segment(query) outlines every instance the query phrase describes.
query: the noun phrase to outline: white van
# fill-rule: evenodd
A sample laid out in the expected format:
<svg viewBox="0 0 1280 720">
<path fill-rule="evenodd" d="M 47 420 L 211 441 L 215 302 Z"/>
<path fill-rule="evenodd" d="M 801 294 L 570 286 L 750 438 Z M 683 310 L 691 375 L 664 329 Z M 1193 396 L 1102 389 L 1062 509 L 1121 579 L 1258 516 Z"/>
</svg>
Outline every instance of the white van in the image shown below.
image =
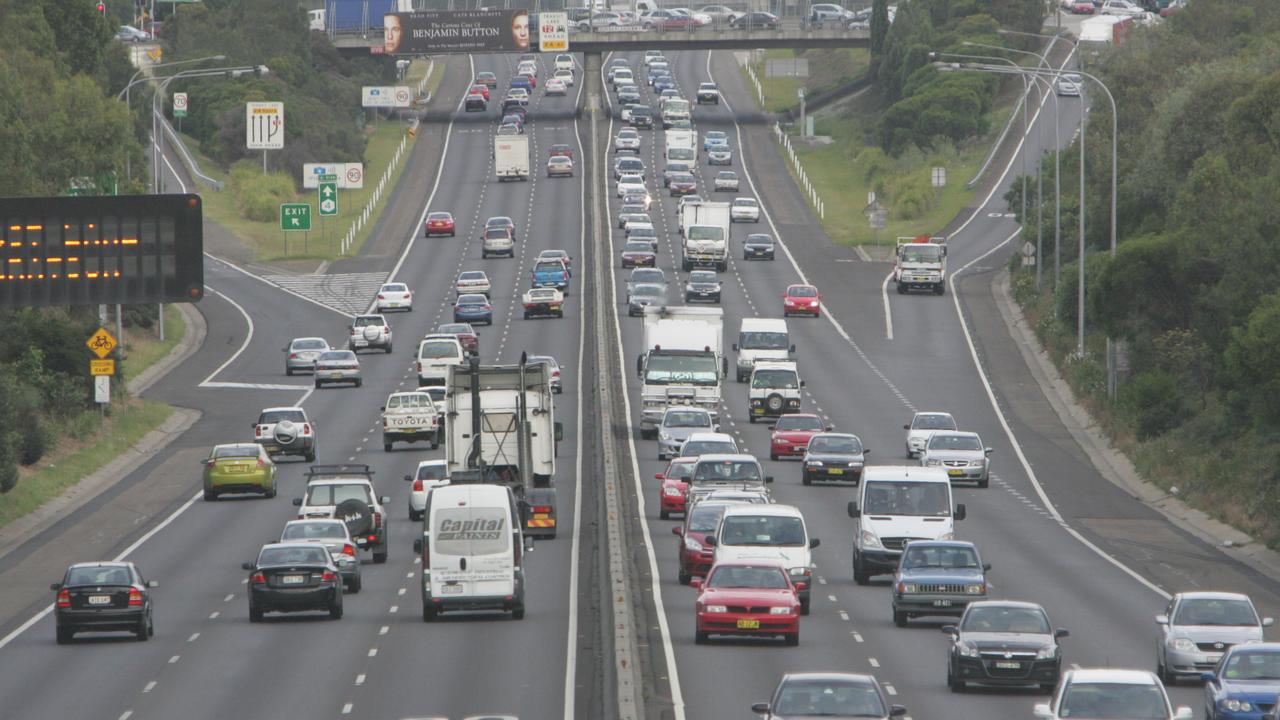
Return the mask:
<svg viewBox="0 0 1280 720">
<path fill-rule="evenodd" d="M 422 558 L 422 617 L 425 622 L 433 621 L 443 612 L 454 610 L 492 610 L 510 612 L 514 620 L 524 619 L 525 611 L 524 555 L 532 549 L 532 539 L 525 540 L 521 531 L 520 510 L 511 490 L 506 486 L 474 484 L 438 487 L 430 492 L 426 501 L 421 537 L 414 542 L 414 549 Z"/>
<path fill-rule="evenodd" d="M 732 349 L 737 353 L 736 366 L 736 377 L 738 382 L 744 382 L 751 374 L 754 364 L 758 361 L 785 361 L 791 358 L 791 353 L 795 353 L 795 345 L 789 343 L 789 335 L 786 320 L 777 318 L 742 318 L 737 343 L 732 344 Z"/>
<path fill-rule="evenodd" d="M 904 545 L 911 540 L 954 540 L 954 522 L 966 518 L 965 504 L 953 504 L 951 484 L 945 469 L 936 467 L 886 466 L 865 467 L 858 500 L 849 502 L 847 514 L 859 522 L 854 532 L 853 555 L 853 573 L 856 584 L 867 585 L 872 575 L 893 573 L 897 569 Z"/>
<path fill-rule="evenodd" d="M 704 544 L 714 547 L 714 563 L 764 560 L 780 562 L 787 569 L 798 590 L 802 614 L 809 614 L 813 566 L 810 550 L 820 544 L 819 538 L 810 538 L 801 512 L 793 506 L 776 504 L 745 504 L 727 507 L 722 516 L 715 534 L 706 538 Z"/>
<path fill-rule="evenodd" d="M 466 356 L 461 344 L 455 335 L 427 335 L 420 343 L 417 354 L 416 369 L 419 387 L 445 385 L 447 380 L 448 367 L 452 365 L 463 365 L 466 361 Z"/>
</svg>

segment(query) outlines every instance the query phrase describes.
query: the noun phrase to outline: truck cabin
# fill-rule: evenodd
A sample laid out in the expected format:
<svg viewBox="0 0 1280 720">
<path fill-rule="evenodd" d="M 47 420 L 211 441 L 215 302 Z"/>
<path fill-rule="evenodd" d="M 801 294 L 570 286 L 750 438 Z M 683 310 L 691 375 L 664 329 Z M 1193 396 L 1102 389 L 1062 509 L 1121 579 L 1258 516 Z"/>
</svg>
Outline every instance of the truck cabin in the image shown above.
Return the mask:
<svg viewBox="0 0 1280 720">
<path fill-rule="evenodd" d="M 693 225 L 688 228 L 687 235 L 687 240 L 692 242 L 709 240 L 712 241 L 720 242 L 725 240 L 724 230 L 721 226 L 701 225 Z"/>
<path fill-rule="evenodd" d="M 899 245 L 899 260 L 904 263 L 921 263 L 934 264 L 942 262 L 946 252 L 944 245 L 929 243 L 911 243 Z"/>
</svg>

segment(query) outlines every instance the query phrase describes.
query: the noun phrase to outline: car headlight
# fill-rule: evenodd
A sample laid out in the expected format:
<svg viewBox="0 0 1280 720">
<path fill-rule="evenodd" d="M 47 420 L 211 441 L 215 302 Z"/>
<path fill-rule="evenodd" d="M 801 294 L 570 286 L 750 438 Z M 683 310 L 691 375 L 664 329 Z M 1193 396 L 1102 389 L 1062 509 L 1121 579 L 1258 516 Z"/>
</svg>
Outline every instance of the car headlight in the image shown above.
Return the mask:
<svg viewBox="0 0 1280 720">
<path fill-rule="evenodd" d="M 677 497 L 682 495 L 682 491 L 676 487 L 667 487 L 663 489 L 664 495 L 670 497 Z"/>
<path fill-rule="evenodd" d="M 1227 699 L 1221 702 L 1221 707 L 1232 712 L 1249 712 L 1254 709 L 1252 703 L 1246 700 Z"/>
<path fill-rule="evenodd" d="M 918 586 L 914 583 L 899 583 L 897 587 L 899 594 L 913 594 L 918 592 Z"/>
<path fill-rule="evenodd" d="M 972 467 L 981 467 L 985 464 L 985 460 L 981 459 L 977 459 L 979 460 L 974 460 L 970 461 L 969 466 Z"/>
<path fill-rule="evenodd" d="M 936 538 L 937 540 L 948 541 L 954 539 L 954 532 L 947 532 L 940 535 Z"/>
<path fill-rule="evenodd" d="M 724 605 L 705 605 L 704 608 L 704 612 L 711 613 L 726 613 L 728 608 Z"/>
<path fill-rule="evenodd" d="M 1037 653 L 1036 658 L 1038 660 L 1044 660 L 1056 658 L 1058 652 L 1058 648 L 1055 644 L 1041 648 Z"/>
<path fill-rule="evenodd" d="M 704 549 L 701 543 L 699 543 L 696 539 L 690 538 L 685 538 L 685 549 L 695 552 L 700 552 Z"/>
<path fill-rule="evenodd" d="M 770 607 L 770 615 L 790 615 L 793 611 L 791 607 L 785 606 L 780 606 L 776 607 Z"/>
<path fill-rule="evenodd" d="M 665 441 L 671 440 L 670 435 L 665 431 L 659 431 L 659 439 Z"/>
<path fill-rule="evenodd" d="M 926 461 L 926 466 L 933 467 L 939 467 L 943 464 L 941 460 L 934 459 L 930 459 Z"/>
<path fill-rule="evenodd" d="M 976 583 L 966 585 L 966 593 L 971 595 L 984 594 L 986 588 L 984 583 Z"/>
<path fill-rule="evenodd" d="M 1187 652 L 1196 650 L 1197 648 L 1196 644 L 1191 640 L 1187 638 L 1175 638 L 1172 644 L 1174 650 Z"/>
<path fill-rule="evenodd" d="M 873 532 L 869 530 L 862 530 L 861 544 L 867 548 L 883 548 L 882 544 L 877 535 Z"/>
<path fill-rule="evenodd" d="M 973 644 L 965 642 L 958 643 L 959 654 L 966 657 L 979 657 L 980 654 L 978 648 Z"/>
</svg>

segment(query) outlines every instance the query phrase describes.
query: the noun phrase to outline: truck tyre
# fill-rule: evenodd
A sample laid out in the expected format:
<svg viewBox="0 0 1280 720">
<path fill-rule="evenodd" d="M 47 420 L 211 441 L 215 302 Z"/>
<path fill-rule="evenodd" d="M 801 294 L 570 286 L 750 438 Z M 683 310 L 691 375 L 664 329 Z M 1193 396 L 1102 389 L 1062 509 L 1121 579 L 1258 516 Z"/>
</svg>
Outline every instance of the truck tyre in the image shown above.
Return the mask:
<svg viewBox="0 0 1280 720">
<path fill-rule="evenodd" d="M 384 451 L 387 452 L 391 452 L 393 448 L 393 443 L 391 442 L 384 442 Z"/>
<path fill-rule="evenodd" d="M 945 283 L 939 283 L 936 287 L 935 294 L 939 295 L 943 295 L 945 292 Z"/>
<path fill-rule="evenodd" d="M 362 577 L 358 575 L 353 578 L 348 587 L 348 593 L 357 594 L 362 590 Z"/>
<path fill-rule="evenodd" d="M 897 284 L 897 292 L 900 294 L 907 294 L 907 287 L 905 283 L 899 281 Z"/>
<path fill-rule="evenodd" d="M 682 259 L 682 271 L 686 272 L 690 271 L 692 266 L 688 260 Z"/>
<path fill-rule="evenodd" d="M 437 450 L 439 445 L 438 438 L 438 433 L 437 438 L 433 438 L 431 441 L 430 446 L 432 450 Z"/>
<path fill-rule="evenodd" d="M 385 542 L 381 552 L 375 550 L 373 553 L 373 560 L 375 564 L 383 564 L 387 561 L 388 555 L 388 549 Z"/>
<path fill-rule="evenodd" d="M 433 622 L 437 619 L 438 615 L 437 611 L 434 606 L 429 604 L 424 601 L 422 612 L 422 618 L 424 622 Z"/>
<path fill-rule="evenodd" d="M 516 621 L 523 620 L 525 616 L 525 607 L 523 603 L 514 606 L 511 615 L 512 619 Z"/>
<path fill-rule="evenodd" d="M 691 581 L 691 575 L 681 569 L 678 573 L 678 580 L 679 584 L 688 586 Z"/>
<path fill-rule="evenodd" d="M 897 610 L 895 607 L 892 611 L 892 615 L 893 621 L 896 626 L 901 628 L 907 626 L 907 620 L 908 618 L 905 612 Z"/>
<path fill-rule="evenodd" d="M 309 463 L 314 463 L 316 459 L 316 453 L 314 449 L 310 449 L 312 450 L 308 450 L 304 456 L 305 461 Z"/>
<path fill-rule="evenodd" d="M 805 486 L 811 486 L 812 482 L 811 478 L 808 472 L 802 470 L 802 484 Z"/>
<path fill-rule="evenodd" d="M 738 383 L 742 383 L 746 381 L 746 376 L 740 369 L 736 373 L 736 380 Z"/>
</svg>

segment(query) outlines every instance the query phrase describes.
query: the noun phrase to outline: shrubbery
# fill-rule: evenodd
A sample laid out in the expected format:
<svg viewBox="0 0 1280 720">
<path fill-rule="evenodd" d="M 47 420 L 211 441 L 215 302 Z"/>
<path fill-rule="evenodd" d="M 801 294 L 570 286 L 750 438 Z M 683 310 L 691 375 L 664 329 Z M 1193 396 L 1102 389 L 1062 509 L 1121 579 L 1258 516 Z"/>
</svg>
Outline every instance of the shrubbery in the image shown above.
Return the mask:
<svg viewBox="0 0 1280 720">
<path fill-rule="evenodd" d="M 230 189 L 235 195 L 242 215 L 251 220 L 268 223 L 278 217 L 280 204 L 294 201 L 294 187 L 292 179 L 282 173 L 262 174 L 261 170 L 253 161 L 243 160 L 236 163 L 231 169 L 231 178 Z"/>
</svg>

